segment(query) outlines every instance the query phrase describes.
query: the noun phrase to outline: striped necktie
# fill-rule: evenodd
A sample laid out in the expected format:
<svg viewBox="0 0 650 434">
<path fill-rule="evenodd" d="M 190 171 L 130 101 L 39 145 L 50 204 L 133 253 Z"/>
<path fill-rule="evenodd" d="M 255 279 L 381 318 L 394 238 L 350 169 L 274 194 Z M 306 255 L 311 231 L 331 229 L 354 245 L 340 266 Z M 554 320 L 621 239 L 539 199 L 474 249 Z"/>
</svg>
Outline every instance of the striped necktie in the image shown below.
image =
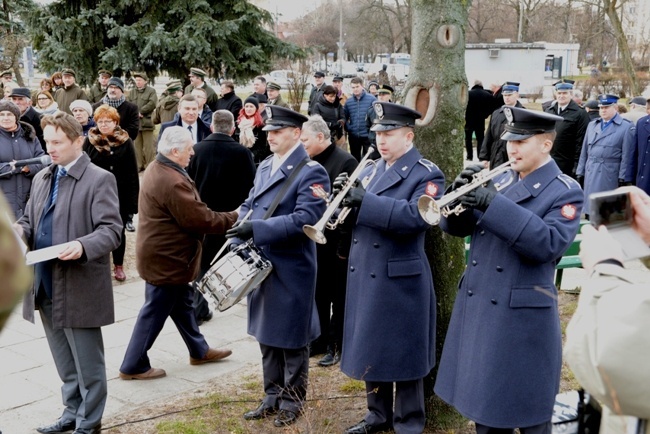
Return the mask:
<svg viewBox="0 0 650 434">
<path fill-rule="evenodd" d="M 59 167 L 55 180 L 51 196 L 51 199 L 50 204 L 52 205 L 56 203 L 56 199 L 58 195 L 58 191 L 59 183 L 60 178 L 66 176 L 67 172 L 65 168 L 61 167 Z"/>
</svg>

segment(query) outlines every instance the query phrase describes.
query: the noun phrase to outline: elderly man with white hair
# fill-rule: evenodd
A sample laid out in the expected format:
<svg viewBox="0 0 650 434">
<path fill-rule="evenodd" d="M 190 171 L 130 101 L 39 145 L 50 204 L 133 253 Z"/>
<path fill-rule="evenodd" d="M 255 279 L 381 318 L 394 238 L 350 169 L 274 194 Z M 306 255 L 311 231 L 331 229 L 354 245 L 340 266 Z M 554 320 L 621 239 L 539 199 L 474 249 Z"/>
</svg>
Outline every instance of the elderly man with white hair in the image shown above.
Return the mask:
<svg viewBox="0 0 650 434">
<path fill-rule="evenodd" d="M 165 370 L 151 367 L 147 353 L 154 343 L 167 318 L 171 317 L 188 348 L 191 366 L 220 360 L 231 355 L 231 350 L 210 348 L 200 332 L 192 309 L 193 289 L 188 283 L 195 279 L 199 271 L 202 241 L 206 233 L 220 234 L 230 228 L 237 218 L 237 212 L 213 212 L 201 200 L 193 183 L 185 170 L 193 153 L 194 145 L 190 131 L 178 126 L 170 126 L 164 132 L 158 144 L 158 154 L 153 162 L 145 170 L 140 189 L 138 235 L 136 245 L 136 263 L 139 274 L 145 281 L 145 302 L 139 313 L 120 371 L 120 378 L 127 380 L 160 378 L 166 375 Z"/>
</svg>

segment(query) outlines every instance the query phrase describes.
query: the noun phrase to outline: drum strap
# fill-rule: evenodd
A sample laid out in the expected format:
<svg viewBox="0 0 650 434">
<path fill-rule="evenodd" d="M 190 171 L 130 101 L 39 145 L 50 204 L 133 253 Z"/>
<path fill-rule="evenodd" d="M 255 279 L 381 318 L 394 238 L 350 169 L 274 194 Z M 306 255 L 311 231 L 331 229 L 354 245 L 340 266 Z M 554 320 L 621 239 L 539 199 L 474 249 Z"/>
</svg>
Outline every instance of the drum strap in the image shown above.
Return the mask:
<svg viewBox="0 0 650 434">
<path fill-rule="evenodd" d="M 291 184 L 305 164 L 311 160 L 307 158 L 298 163 L 297 165 L 289 176 L 284 183 L 281 190 L 277 194 L 272 203 L 263 217 L 263 221 L 264 220 L 272 216 L 280 202 L 286 194 Z"/>
</svg>

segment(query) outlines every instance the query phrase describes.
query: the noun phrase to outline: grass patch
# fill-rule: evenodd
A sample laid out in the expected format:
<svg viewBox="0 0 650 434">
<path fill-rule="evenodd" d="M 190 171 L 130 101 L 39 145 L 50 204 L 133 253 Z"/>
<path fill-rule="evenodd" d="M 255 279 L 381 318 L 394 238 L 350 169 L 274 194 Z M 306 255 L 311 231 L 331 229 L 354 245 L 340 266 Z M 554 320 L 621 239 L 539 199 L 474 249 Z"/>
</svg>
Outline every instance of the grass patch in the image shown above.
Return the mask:
<svg viewBox="0 0 650 434">
<path fill-rule="evenodd" d="M 339 388 L 340 391 L 347 394 L 352 394 L 356 393 L 365 392 L 365 382 L 359 380 L 349 379 L 341 384 Z"/>
</svg>

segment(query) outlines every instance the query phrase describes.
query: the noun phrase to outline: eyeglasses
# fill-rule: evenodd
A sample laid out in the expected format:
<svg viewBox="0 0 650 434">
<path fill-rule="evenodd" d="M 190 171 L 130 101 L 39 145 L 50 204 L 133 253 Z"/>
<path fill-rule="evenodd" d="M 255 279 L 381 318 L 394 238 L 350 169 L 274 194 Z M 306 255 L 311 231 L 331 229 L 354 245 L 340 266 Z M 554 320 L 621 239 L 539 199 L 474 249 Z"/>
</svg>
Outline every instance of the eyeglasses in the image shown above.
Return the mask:
<svg viewBox="0 0 650 434">
<path fill-rule="evenodd" d="M 46 101 L 50 100 L 49 98 L 45 97 L 40 97 L 36 99 L 39 101 Z"/>
<path fill-rule="evenodd" d="M 115 123 L 115 121 L 113 120 L 95 120 L 96 124 L 101 125 L 103 125 Z"/>
</svg>

